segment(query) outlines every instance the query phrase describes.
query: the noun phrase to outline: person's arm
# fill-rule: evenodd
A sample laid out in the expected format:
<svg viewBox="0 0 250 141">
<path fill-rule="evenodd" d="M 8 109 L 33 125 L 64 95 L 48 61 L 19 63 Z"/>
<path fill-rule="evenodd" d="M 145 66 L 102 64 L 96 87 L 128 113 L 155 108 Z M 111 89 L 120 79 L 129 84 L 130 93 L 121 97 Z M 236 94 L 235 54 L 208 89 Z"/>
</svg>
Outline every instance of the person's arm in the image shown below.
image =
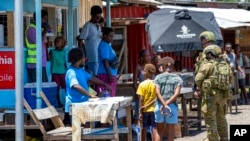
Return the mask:
<svg viewBox="0 0 250 141">
<path fill-rule="evenodd" d="M 111 87 L 107 84 L 102 81 L 94 76 L 91 76 L 93 77 L 89 80 L 92 82 L 96 84 L 105 86 L 109 91 L 111 91 Z"/>
<path fill-rule="evenodd" d="M 203 66 L 201 66 L 196 76 L 195 77 L 195 82 L 197 85 L 197 91 L 201 92 L 199 91 L 201 91 L 201 87 L 203 82 L 205 79 L 206 78 L 210 75 L 208 74 L 212 74 L 214 68 L 212 63 L 207 63 L 204 65 L 203 63 Z M 199 95 L 195 95 L 195 98 L 199 98 Z"/>
<path fill-rule="evenodd" d="M 36 29 L 33 27 L 29 27 L 26 33 L 27 38 L 30 44 L 35 44 L 36 42 Z"/>
<path fill-rule="evenodd" d="M 143 117 L 142 113 L 143 113 L 142 103 L 143 99 L 144 98 L 140 95 L 137 95 L 139 99 L 138 103 L 139 111 L 138 116 L 139 114 L 138 119 L 139 117 L 139 121 L 142 121 Z"/>
<path fill-rule="evenodd" d="M 154 100 L 150 101 L 151 102 L 143 106 L 141 106 L 141 109 L 144 109 L 150 106 L 155 103 L 156 99 L 156 97 Z"/>
<path fill-rule="evenodd" d="M 48 61 L 50 61 L 52 57 L 52 50 L 50 50 L 49 53 L 48 57 Z"/>
<path fill-rule="evenodd" d="M 169 105 L 169 104 L 174 102 L 179 96 L 180 95 L 181 85 L 180 85 L 178 86 L 177 86 L 175 90 L 174 95 L 169 98 L 165 103 L 165 105 Z"/>
<path fill-rule="evenodd" d="M 74 84 L 72 88 L 76 89 L 77 91 L 84 95 L 88 96 L 92 98 L 97 97 L 90 94 L 89 93 L 88 91 L 84 89 L 81 85 L 77 84 Z"/>
<path fill-rule="evenodd" d="M 238 65 L 237 69 L 239 73 L 241 73 L 243 77 L 245 77 L 245 73 L 243 69 L 240 65 Z M 238 64 L 240 63 L 238 62 L 237 60 Z"/>
<path fill-rule="evenodd" d="M 242 54 L 243 64 L 244 68 L 248 67 L 246 56 L 247 55 Z"/>
<path fill-rule="evenodd" d="M 158 86 L 156 86 L 156 94 L 158 99 L 162 105 L 165 105 L 165 102 L 160 92 L 160 87 Z"/>
<path fill-rule="evenodd" d="M 138 80 L 138 77 L 140 69 L 139 65 L 136 65 L 136 67 L 133 72 L 133 83 L 134 91 L 136 91 L 138 86 L 138 82 L 137 84 Z"/>
<path fill-rule="evenodd" d="M 87 96 L 92 97 L 94 97 L 90 95 L 89 92 L 80 85 L 78 80 L 77 79 L 75 71 L 70 69 L 70 71 L 69 69 L 66 76 L 66 80 L 70 81 L 69 82 L 70 87 L 71 89 L 75 89 L 80 93 Z M 89 77 L 91 77 L 90 74 Z"/>
</svg>

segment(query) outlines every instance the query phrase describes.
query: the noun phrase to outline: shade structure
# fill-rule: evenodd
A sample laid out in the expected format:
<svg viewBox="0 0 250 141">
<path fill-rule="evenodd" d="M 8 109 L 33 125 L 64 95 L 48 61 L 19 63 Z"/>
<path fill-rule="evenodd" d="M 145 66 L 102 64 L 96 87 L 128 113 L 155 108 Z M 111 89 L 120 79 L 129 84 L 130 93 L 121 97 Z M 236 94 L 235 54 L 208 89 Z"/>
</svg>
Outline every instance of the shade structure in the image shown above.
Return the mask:
<svg viewBox="0 0 250 141">
<path fill-rule="evenodd" d="M 214 13 L 208 12 L 190 11 L 185 9 L 183 10 L 171 9 L 167 9 L 161 9 L 156 11 L 152 13 L 147 17 L 148 21 L 146 25 L 146 30 L 150 39 L 150 43 L 153 48 L 155 52 L 172 52 L 183 51 L 202 50 L 201 43 L 199 37 L 200 33 L 204 31 L 212 31 L 215 35 L 217 45 L 222 46 L 223 40 L 221 33 L 220 28 L 217 23 L 213 14 Z"/>
</svg>

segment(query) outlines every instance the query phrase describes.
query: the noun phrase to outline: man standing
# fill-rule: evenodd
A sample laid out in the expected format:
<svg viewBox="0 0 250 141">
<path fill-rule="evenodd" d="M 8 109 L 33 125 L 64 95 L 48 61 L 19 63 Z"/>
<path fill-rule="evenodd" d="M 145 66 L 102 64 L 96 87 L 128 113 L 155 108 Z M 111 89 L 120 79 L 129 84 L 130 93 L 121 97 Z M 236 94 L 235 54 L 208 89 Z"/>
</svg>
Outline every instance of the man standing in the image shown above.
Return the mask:
<svg viewBox="0 0 250 141">
<path fill-rule="evenodd" d="M 246 85 L 245 83 L 246 79 L 245 68 L 247 67 L 247 63 L 246 56 L 242 53 L 240 51 L 240 46 L 238 45 L 237 44 L 235 48 L 236 56 L 236 61 L 238 64 L 238 81 L 239 87 L 241 91 L 241 99 L 244 100 L 245 100 L 245 104 L 248 104 L 248 98 L 245 86 Z"/>
<path fill-rule="evenodd" d="M 205 58 L 200 67 L 195 78 L 195 82 L 197 85 L 196 91 L 201 91 L 201 94 L 195 97 L 201 97 L 202 99 L 201 109 L 204 115 L 207 131 L 207 136 L 209 141 L 228 141 L 228 131 L 227 122 L 225 116 L 227 112 L 227 101 L 230 96 L 230 88 L 229 86 L 231 82 L 233 77 L 232 70 L 229 64 L 222 56 L 221 49 L 216 45 L 208 45 L 203 51 Z"/>
<path fill-rule="evenodd" d="M 29 83 L 36 82 L 36 61 L 37 63 L 36 56 L 37 52 L 36 51 L 36 46 L 37 48 L 36 41 L 36 22 L 35 24 L 36 19 L 36 15 L 34 12 L 33 17 L 34 21 L 30 24 L 26 30 L 25 35 L 25 41 L 27 49 L 26 64 L 28 76 L 28 81 Z M 47 11 L 43 10 L 41 12 L 42 24 L 43 28 L 42 33 L 42 81 L 44 82 L 48 82 L 47 74 L 46 70 L 47 54 L 46 41 L 46 36 L 45 36 L 48 31 L 49 29 L 50 31 L 50 26 L 47 24 L 48 20 L 48 15 Z"/>
<path fill-rule="evenodd" d="M 215 37 L 213 33 L 209 31 L 205 31 L 201 33 L 200 35 L 200 39 L 202 46 L 203 51 L 208 45 L 215 44 Z M 203 53 L 202 51 L 196 59 L 195 68 L 195 74 L 193 75 L 196 75 L 200 67 L 200 66 L 205 59 L 205 55 L 204 50 Z M 194 92 L 194 96 L 197 97 L 198 97 L 198 91 L 196 91 L 196 85 L 194 82 L 194 86 L 193 88 Z"/>
<path fill-rule="evenodd" d="M 225 52 L 230 62 L 230 66 L 233 68 L 233 72 L 237 69 L 237 65 L 236 56 L 232 50 L 232 44 L 230 42 L 226 42 L 228 43 L 225 43 Z"/>
<path fill-rule="evenodd" d="M 88 60 L 86 65 L 87 69 L 91 70 L 92 72 L 96 77 L 99 64 L 98 66 L 98 47 L 99 43 L 101 40 L 101 30 L 99 26 L 99 22 L 102 17 L 102 8 L 99 6 L 95 5 L 91 7 L 91 13 L 90 11 L 91 17 L 90 21 L 86 22 L 81 31 L 81 33 L 79 39 L 86 41 L 84 43 L 86 52 L 86 56 Z"/>
</svg>

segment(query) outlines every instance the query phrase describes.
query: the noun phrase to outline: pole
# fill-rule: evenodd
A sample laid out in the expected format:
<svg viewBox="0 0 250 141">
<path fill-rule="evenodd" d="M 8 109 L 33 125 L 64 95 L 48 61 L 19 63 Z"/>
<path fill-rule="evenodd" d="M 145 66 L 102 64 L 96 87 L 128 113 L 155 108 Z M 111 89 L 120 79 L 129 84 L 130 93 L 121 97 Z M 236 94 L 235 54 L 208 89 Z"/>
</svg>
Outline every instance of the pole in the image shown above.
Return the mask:
<svg viewBox="0 0 250 141">
<path fill-rule="evenodd" d="M 40 94 L 40 93 L 42 90 L 42 33 L 41 16 L 41 0 L 35 0 L 36 19 L 36 108 L 41 108 L 42 104 L 42 100 Z"/>
<path fill-rule="evenodd" d="M 18 141 L 23 141 L 24 139 L 24 122 L 23 103 L 23 82 L 24 70 L 23 72 L 24 56 L 23 37 L 23 0 L 15 0 L 15 4 L 14 21 L 15 42 L 15 92 L 16 98 L 15 107 L 16 117 L 15 115 L 16 130 L 15 135 L 16 133 L 15 140 Z"/>
<path fill-rule="evenodd" d="M 73 12 L 73 0 L 68 0 L 68 45 L 69 49 L 73 48 L 73 38 L 74 40 L 73 33 L 73 15 L 74 17 Z"/>
<path fill-rule="evenodd" d="M 108 27 L 111 27 L 111 11 L 110 13 L 111 9 L 110 0 L 107 0 L 106 3 L 106 11 L 107 19 L 107 23 L 106 23 Z"/>
</svg>

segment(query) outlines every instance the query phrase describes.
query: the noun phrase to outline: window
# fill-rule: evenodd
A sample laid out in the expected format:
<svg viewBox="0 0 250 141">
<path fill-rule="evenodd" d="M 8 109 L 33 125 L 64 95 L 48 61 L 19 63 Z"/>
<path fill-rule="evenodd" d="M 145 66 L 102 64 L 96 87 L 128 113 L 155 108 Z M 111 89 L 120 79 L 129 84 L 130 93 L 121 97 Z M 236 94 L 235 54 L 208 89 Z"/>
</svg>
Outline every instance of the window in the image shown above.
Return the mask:
<svg viewBox="0 0 250 141">
<path fill-rule="evenodd" d="M 7 40 L 8 42 L 7 33 L 7 17 L 6 13 L 0 13 L 0 47 L 7 46 Z"/>
</svg>

